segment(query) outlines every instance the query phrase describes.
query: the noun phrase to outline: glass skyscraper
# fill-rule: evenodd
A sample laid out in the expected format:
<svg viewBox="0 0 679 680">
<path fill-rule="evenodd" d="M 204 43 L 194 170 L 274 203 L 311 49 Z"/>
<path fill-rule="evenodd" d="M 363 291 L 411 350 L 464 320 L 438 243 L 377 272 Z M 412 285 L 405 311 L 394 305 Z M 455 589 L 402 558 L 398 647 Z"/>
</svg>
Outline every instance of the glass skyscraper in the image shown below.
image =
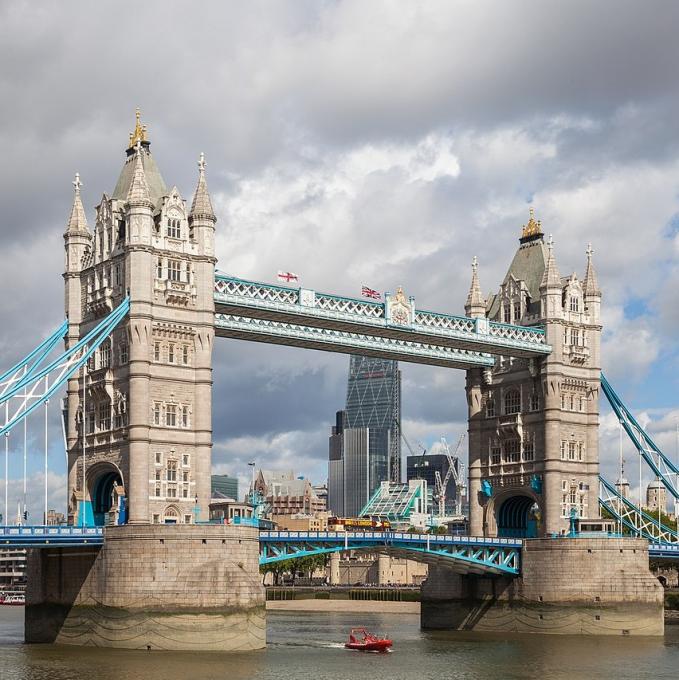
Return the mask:
<svg viewBox="0 0 679 680">
<path fill-rule="evenodd" d="M 330 509 L 338 515 L 357 516 L 382 481 L 401 481 L 400 411 L 401 391 L 400 371 L 395 361 L 352 355 L 350 361 L 345 411 L 338 412 L 330 440 L 328 486 L 328 504 Z"/>
</svg>

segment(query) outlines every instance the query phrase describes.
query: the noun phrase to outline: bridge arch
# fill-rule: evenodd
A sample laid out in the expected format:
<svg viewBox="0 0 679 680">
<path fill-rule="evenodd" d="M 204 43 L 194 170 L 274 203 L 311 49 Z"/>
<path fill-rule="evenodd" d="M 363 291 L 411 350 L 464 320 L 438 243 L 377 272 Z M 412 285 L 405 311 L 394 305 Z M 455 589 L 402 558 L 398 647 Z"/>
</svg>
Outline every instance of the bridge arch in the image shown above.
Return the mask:
<svg viewBox="0 0 679 680">
<path fill-rule="evenodd" d="M 497 536 L 503 538 L 533 538 L 538 536 L 538 529 L 539 505 L 535 497 L 526 493 L 514 493 L 496 501 L 496 516 Z"/>
<path fill-rule="evenodd" d="M 87 471 L 87 486 L 89 506 L 92 517 L 92 523 L 96 526 L 104 526 L 107 522 L 110 511 L 117 501 L 114 497 L 114 492 L 122 494 L 124 488 L 122 471 L 115 464 L 108 462 L 98 462 Z"/>
</svg>

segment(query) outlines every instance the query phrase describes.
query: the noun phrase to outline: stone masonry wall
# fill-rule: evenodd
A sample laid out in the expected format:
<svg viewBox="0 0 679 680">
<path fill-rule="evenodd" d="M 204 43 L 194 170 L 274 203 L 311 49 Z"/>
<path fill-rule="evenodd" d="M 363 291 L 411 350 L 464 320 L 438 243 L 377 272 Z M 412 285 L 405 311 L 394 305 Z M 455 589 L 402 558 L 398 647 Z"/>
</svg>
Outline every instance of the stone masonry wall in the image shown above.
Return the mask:
<svg viewBox="0 0 679 680">
<path fill-rule="evenodd" d="M 265 596 L 258 570 L 258 536 L 255 528 L 220 525 L 128 526 L 106 528 L 103 548 L 53 548 L 31 551 L 28 562 L 29 572 L 25 632 L 26 642 L 55 642 L 63 644 L 152 649 L 250 650 L 265 647 Z"/>
<path fill-rule="evenodd" d="M 647 542 L 640 539 L 527 539 L 522 554 L 522 572 L 520 578 L 461 576 L 444 567 L 430 568 L 429 576 L 422 587 L 422 627 L 490 631 L 612 635 L 663 635 L 663 588 L 649 571 Z"/>
</svg>

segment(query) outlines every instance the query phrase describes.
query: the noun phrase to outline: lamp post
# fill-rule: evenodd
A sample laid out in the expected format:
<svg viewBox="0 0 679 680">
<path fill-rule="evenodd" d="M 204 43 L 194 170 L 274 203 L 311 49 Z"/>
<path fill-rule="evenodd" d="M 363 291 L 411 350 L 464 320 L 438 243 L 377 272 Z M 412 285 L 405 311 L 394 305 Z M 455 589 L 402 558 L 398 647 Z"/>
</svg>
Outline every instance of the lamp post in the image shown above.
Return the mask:
<svg viewBox="0 0 679 680">
<path fill-rule="evenodd" d="M 250 499 L 250 503 L 254 506 L 255 481 L 255 467 L 256 463 L 253 461 L 247 463 L 250 468 L 251 466 L 251 476 Z"/>
<path fill-rule="evenodd" d="M 194 524 L 198 523 L 199 519 L 200 508 L 199 504 L 198 495 L 196 494 L 194 502 L 193 515 L 194 513 Z"/>
</svg>

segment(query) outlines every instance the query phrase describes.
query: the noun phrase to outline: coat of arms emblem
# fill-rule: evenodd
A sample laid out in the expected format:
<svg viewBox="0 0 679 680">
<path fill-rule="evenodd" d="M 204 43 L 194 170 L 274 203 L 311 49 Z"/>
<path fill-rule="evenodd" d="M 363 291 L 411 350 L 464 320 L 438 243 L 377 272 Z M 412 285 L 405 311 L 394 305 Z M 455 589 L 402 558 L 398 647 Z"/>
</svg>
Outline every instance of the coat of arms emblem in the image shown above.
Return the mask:
<svg viewBox="0 0 679 680">
<path fill-rule="evenodd" d="M 411 323 L 413 308 L 412 302 L 407 299 L 401 287 L 399 286 L 395 295 L 388 297 L 387 304 L 387 319 L 389 323 L 400 325 L 408 325 Z"/>
</svg>

